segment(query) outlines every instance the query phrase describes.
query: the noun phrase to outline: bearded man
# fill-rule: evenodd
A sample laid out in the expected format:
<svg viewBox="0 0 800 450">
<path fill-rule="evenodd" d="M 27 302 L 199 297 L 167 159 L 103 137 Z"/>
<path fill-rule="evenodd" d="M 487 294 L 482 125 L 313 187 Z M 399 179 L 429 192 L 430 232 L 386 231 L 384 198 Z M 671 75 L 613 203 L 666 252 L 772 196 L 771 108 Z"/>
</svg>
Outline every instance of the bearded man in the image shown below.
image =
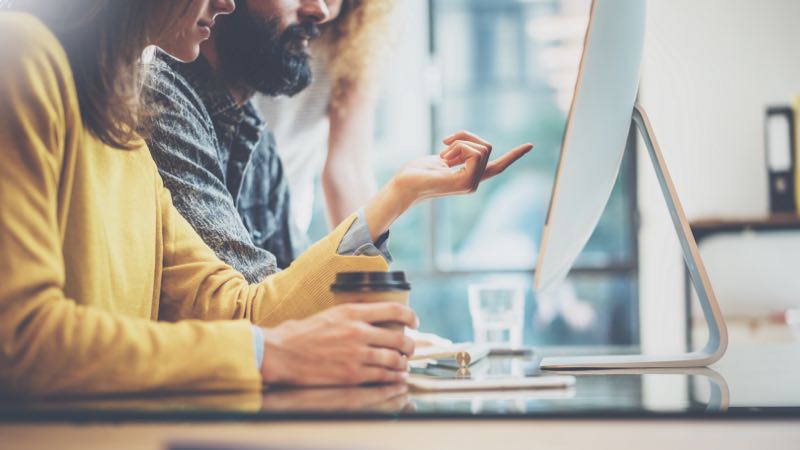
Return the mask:
<svg viewBox="0 0 800 450">
<path fill-rule="evenodd" d="M 319 36 L 319 26 L 337 17 L 342 0 L 239 0 L 233 14 L 219 19 L 212 33 L 210 24 L 198 24 L 200 30 L 211 34 L 201 48 L 201 57 L 193 63 L 183 64 L 158 51 L 145 84 L 145 93 L 155 108 L 143 133 L 166 186 L 172 194 L 175 206 L 219 257 L 241 273 L 253 284 L 289 264 L 307 247 L 307 239 L 293 224 L 289 209 L 290 198 L 287 183 L 272 134 L 251 101 L 256 92 L 270 96 L 295 95 L 310 84 L 312 75 L 308 51 L 309 41 Z M 373 243 L 361 211 L 339 248 L 339 254 L 383 256 L 390 261 L 385 234 Z"/>
</svg>

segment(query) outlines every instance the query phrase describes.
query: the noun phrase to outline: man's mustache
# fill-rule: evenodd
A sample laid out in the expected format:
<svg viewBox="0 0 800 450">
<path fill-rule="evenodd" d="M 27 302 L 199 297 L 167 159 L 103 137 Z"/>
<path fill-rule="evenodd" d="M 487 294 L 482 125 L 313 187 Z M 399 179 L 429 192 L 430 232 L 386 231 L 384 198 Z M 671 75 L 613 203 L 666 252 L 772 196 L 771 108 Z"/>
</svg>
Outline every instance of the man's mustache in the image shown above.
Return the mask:
<svg viewBox="0 0 800 450">
<path fill-rule="evenodd" d="M 302 39 L 312 40 L 320 36 L 320 28 L 314 23 L 307 22 L 289 26 L 284 32 L 282 40 L 285 42 L 295 42 Z"/>
</svg>

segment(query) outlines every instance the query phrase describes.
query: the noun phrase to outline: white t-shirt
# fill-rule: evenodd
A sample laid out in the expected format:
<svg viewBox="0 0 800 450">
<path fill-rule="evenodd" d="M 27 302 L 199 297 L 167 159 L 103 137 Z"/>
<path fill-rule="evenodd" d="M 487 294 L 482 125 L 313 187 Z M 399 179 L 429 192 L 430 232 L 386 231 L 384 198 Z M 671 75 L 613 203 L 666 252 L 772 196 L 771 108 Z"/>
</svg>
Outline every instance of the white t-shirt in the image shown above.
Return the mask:
<svg viewBox="0 0 800 450">
<path fill-rule="evenodd" d="M 311 63 L 314 79 L 308 87 L 293 97 L 273 97 L 259 96 L 256 102 L 268 125 L 275 135 L 278 151 L 283 163 L 290 189 L 292 215 L 296 225 L 304 232 L 308 231 L 312 217 L 315 192 L 315 182 L 320 176 L 327 157 L 330 121 L 328 116 L 331 88 L 330 80 L 325 68 L 325 63 L 321 58 L 313 57 Z"/>
</svg>

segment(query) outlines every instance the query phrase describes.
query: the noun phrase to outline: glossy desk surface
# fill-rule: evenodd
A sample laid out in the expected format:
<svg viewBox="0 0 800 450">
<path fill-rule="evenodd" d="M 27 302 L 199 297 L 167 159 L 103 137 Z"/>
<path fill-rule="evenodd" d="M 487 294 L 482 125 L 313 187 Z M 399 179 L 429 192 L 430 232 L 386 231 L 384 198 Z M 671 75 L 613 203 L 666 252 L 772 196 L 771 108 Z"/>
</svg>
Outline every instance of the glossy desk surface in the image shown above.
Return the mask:
<svg viewBox="0 0 800 450">
<path fill-rule="evenodd" d="M 724 359 L 710 370 L 692 371 L 612 373 L 580 372 L 575 387 L 567 390 L 432 394 L 405 392 L 404 387 L 392 386 L 351 389 L 279 390 L 259 394 L 174 396 L 119 399 L 78 399 L 30 403 L 6 402 L 0 408 L 0 446 L 3 450 L 30 449 L 176 449 L 171 445 L 201 442 L 208 449 L 456 449 L 614 449 L 624 448 L 671 449 L 797 449 L 800 441 L 800 344 L 732 347 Z"/>
<path fill-rule="evenodd" d="M 722 361 L 707 369 L 678 370 L 600 371 L 569 372 L 577 377 L 575 386 L 567 389 L 549 389 L 446 393 L 418 392 L 399 385 L 351 388 L 299 389 L 273 389 L 260 393 L 201 395 L 168 395 L 147 397 L 76 399 L 22 402 L 0 401 L 0 422 L 22 422 L 187 421 L 238 421 L 392 419 L 427 419 L 566 418 L 702 418 L 710 419 L 769 418 L 800 419 L 800 343 L 732 347 Z M 494 358 L 488 363 L 502 370 L 519 363 L 516 359 Z"/>
</svg>

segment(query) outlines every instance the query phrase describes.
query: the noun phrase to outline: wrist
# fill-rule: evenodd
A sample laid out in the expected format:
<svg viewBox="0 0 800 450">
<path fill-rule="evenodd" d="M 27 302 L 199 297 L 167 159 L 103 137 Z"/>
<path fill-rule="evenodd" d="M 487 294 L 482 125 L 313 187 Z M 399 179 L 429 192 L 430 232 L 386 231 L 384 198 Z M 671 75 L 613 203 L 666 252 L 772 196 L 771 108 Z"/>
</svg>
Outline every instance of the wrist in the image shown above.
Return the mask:
<svg viewBox="0 0 800 450">
<path fill-rule="evenodd" d="M 280 332 L 274 329 L 261 328 L 264 342 L 264 353 L 260 370 L 261 376 L 264 383 L 273 384 L 281 381 L 282 377 L 280 372 L 282 367 L 282 362 L 280 361 L 282 340 Z"/>
<path fill-rule="evenodd" d="M 373 196 L 364 208 L 365 217 L 369 230 L 373 242 L 389 229 L 392 223 L 409 208 L 414 202 L 414 196 L 406 189 L 393 177 L 389 182 L 380 189 L 375 196 Z"/>
<path fill-rule="evenodd" d="M 387 201 L 388 201 L 390 205 L 395 205 L 397 210 L 396 213 L 398 218 L 418 200 L 413 190 L 404 185 L 395 174 L 383 188 L 386 192 Z"/>
</svg>

